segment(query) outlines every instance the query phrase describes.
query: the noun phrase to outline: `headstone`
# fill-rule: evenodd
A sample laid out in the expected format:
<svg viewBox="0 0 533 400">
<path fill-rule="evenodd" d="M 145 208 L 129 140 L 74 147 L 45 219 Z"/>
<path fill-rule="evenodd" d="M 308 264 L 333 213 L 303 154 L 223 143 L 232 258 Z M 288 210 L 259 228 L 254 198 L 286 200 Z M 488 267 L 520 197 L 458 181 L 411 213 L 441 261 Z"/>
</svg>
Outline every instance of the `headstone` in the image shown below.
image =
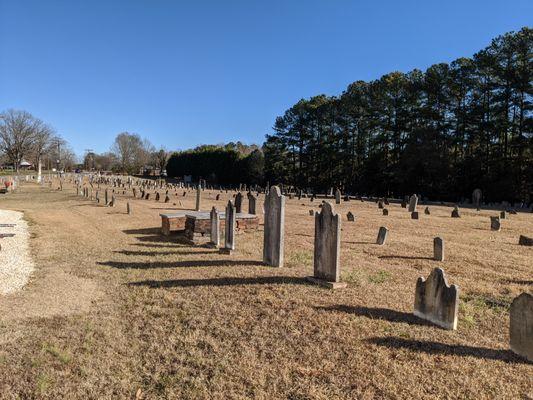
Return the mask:
<svg viewBox="0 0 533 400">
<path fill-rule="evenodd" d="M 315 212 L 314 210 L 309 210 L 309 214 L 310 216 L 314 216 Z"/>
<path fill-rule="evenodd" d="M 217 202 L 220 198 L 220 194 L 217 194 L 216 196 L 216 200 Z"/>
<path fill-rule="evenodd" d="M 341 193 L 340 189 L 336 189 L 335 192 L 335 202 L 336 204 L 340 204 L 341 202 Z"/>
<path fill-rule="evenodd" d="M 349 202 L 350 201 L 350 197 L 349 195 L 345 195 L 343 199 L 345 202 Z"/>
<path fill-rule="evenodd" d="M 127 214 L 129 215 L 133 214 L 132 213 L 131 207 L 129 202 L 126 203 Z"/>
<path fill-rule="evenodd" d="M 160 196 L 159 192 L 156 192 L 155 197 L 155 201 L 159 201 L 160 200 Z"/>
<path fill-rule="evenodd" d="M 444 261 L 444 243 L 443 239 L 439 237 L 435 237 L 433 241 L 434 253 L 434 260 L 439 261 Z"/>
<path fill-rule="evenodd" d="M 109 190 L 105 189 L 104 196 L 104 203 L 107 207 L 108 203 L 108 191 Z"/>
<path fill-rule="evenodd" d="M 284 233 L 285 211 L 285 198 L 281 193 L 280 187 L 272 186 L 269 192 L 265 197 L 264 206 L 264 235 L 263 262 L 268 265 L 275 267 L 283 267 L 284 259 Z"/>
<path fill-rule="evenodd" d="M 197 188 L 196 198 L 196 202 L 195 209 L 196 211 L 200 211 L 201 207 L 201 187 L 199 184 Z"/>
<path fill-rule="evenodd" d="M 409 207 L 408 211 L 411 213 L 416 211 L 417 206 L 418 202 L 418 198 L 416 194 L 414 194 L 410 197 L 409 202 Z"/>
<path fill-rule="evenodd" d="M 334 212 L 332 205 L 328 202 L 324 202 L 321 211 L 315 214 L 315 230 L 314 253 L 314 276 L 306 278 L 312 282 L 333 289 L 346 287 L 346 283 L 340 282 L 340 267 L 339 263 L 340 253 L 340 237 L 341 225 L 340 216 Z"/>
<path fill-rule="evenodd" d="M 453 212 L 452 210 L 451 217 L 454 218 L 460 218 L 460 215 L 459 210 L 457 206 L 455 206 Z"/>
<path fill-rule="evenodd" d="M 490 218 L 490 222 L 491 230 L 496 231 L 500 231 L 501 229 L 501 225 L 500 218 L 497 216 L 491 216 Z"/>
<path fill-rule="evenodd" d="M 257 198 L 250 192 L 247 194 L 249 210 L 249 214 L 255 215 L 256 213 L 256 202 Z"/>
<path fill-rule="evenodd" d="M 242 192 L 238 192 L 235 197 L 235 207 L 236 213 L 241 213 L 242 211 L 242 201 L 243 197 L 241 193 Z"/>
<path fill-rule="evenodd" d="M 388 216 L 389 212 L 387 208 L 383 208 L 382 213 L 383 216 Z"/>
<path fill-rule="evenodd" d="M 166 194 L 165 197 L 164 202 L 167 203 L 170 201 L 170 198 L 168 194 Z"/>
<path fill-rule="evenodd" d="M 384 245 L 386 241 L 388 234 L 388 229 L 385 227 L 380 227 L 379 229 L 377 238 L 376 243 L 379 245 Z"/>
<path fill-rule="evenodd" d="M 411 219 L 415 219 L 418 220 L 419 218 L 419 213 L 416 211 L 415 211 L 411 213 Z"/>
<path fill-rule="evenodd" d="M 506 219 L 506 211 L 501 211 L 500 214 L 500 219 Z"/>
<path fill-rule="evenodd" d="M 520 235 L 519 240 L 519 245 L 528 246 L 533 246 L 533 238 L 528 237 L 523 235 Z"/>
<path fill-rule="evenodd" d="M 378 202 L 378 207 L 379 209 L 383 209 L 384 207 L 383 203 L 380 199 Z"/>
<path fill-rule="evenodd" d="M 115 207 L 116 201 L 115 195 L 112 195 L 111 200 L 111 202 L 109 204 L 110 207 Z"/>
<path fill-rule="evenodd" d="M 426 215 L 430 215 L 430 211 L 429 207 L 425 207 L 424 212 Z"/>
<path fill-rule="evenodd" d="M 480 203 L 482 196 L 482 191 L 479 189 L 475 189 L 472 194 L 472 203 L 476 208 L 478 212 L 480 209 Z"/>
<path fill-rule="evenodd" d="M 353 213 L 352 212 L 348 212 L 347 215 L 347 220 L 351 222 L 354 222 L 355 221 L 355 217 Z"/>
<path fill-rule="evenodd" d="M 224 248 L 220 248 L 220 252 L 226 254 L 231 254 L 235 249 L 235 238 L 236 216 L 236 212 L 234 204 L 229 200 L 226 207 L 225 218 L 225 229 Z"/>
<path fill-rule="evenodd" d="M 448 285 L 443 269 L 435 268 L 430 274 L 427 280 L 422 277 L 418 278 L 415 292 L 414 315 L 418 317 L 429 321 L 445 329 L 454 330 L 457 328 L 459 297 L 459 288 L 455 285 Z"/>
<path fill-rule="evenodd" d="M 511 304 L 510 313 L 510 347 L 513 352 L 533 363 L 533 295 L 525 292 L 515 298 Z"/>
<path fill-rule="evenodd" d="M 215 207 L 212 207 L 212 209 L 210 213 L 210 221 L 211 225 L 210 232 L 210 245 L 213 247 L 218 248 L 220 244 L 220 215 L 218 211 L 217 211 Z"/>
</svg>

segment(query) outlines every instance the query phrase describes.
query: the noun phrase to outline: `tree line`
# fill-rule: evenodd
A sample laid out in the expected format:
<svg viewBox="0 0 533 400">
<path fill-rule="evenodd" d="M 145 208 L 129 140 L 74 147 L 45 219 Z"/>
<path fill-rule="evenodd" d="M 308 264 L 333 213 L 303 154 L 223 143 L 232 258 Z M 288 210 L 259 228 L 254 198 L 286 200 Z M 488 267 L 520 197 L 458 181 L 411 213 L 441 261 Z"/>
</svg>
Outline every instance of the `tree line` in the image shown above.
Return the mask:
<svg viewBox="0 0 533 400">
<path fill-rule="evenodd" d="M 211 183 L 227 185 L 235 185 L 240 183 L 263 184 L 263 177 L 264 157 L 262 151 L 255 145 L 246 145 L 240 142 L 221 145 L 202 145 L 190 150 L 175 152 L 170 156 L 167 165 L 167 171 L 169 176 L 178 177 L 190 176 L 193 181 L 197 181 L 200 179 L 205 179 Z"/>
<path fill-rule="evenodd" d="M 491 44 L 470 58 L 460 58 L 452 62 L 432 65 L 425 72 L 416 69 L 407 73 L 393 72 L 371 82 L 359 81 L 350 84 L 340 96 L 321 95 L 301 100 L 276 119 L 273 134 L 268 135 L 263 146 L 265 180 L 323 191 L 330 187 L 338 187 L 355 194 L 396 195 L 419 193 L 433 199 L 454 200 L 470 196 L 474 188 L 481 188 L 487 200 L 532 200 L 533 183 L 532 86 L 531 82 L 533 37 L 531 28 L 524 28 L 518 32 L 507 33 L 492 40 Z"/>
<path fill-rule="evenodd" d="M 0 164 L 4 167 L 8 166 L 18 172 L 24 161 L 31 163 L 40 174 L 43 167 L 49 170 L 53 168 L 64 169 L 71 169 L 76 163 L 76 157 L 66 141 L 58 135 L 53 127 L 26 111 L 10 109 L 0 113 Z"/>
</svg>

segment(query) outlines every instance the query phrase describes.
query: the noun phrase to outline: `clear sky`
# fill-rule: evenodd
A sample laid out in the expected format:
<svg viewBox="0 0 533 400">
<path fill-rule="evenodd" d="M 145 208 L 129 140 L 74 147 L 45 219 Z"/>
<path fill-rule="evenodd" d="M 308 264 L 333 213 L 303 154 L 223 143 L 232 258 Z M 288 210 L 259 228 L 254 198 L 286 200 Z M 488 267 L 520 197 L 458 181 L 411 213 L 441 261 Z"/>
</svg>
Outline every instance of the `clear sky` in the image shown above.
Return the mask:
<svg viewBox="0 0 533 400">
<path fill-rule="evenodd" d="M 90 0 L 0 0 L 0 111 L 8 108 L 23 109 L 53 125 L 80 156 L 85 149 L 107 151 L 117 133 L 124 131 L 139 133 L 157 146 L 163 145 L 169 149 L 186 149 L 199 144 L 238 141 L 261 144 L 278 116 L 300 99 L 323 93 L 330 95 L 340 94 L 349 83 L 358 80 L 371 80 L 391 71 L 408 71 L 472 54 L 489 44 L 493 37 L 532 24 L 533 0 L 444 0 L 376 0 L 372 1 L 340 0 Z"/>
</svg>

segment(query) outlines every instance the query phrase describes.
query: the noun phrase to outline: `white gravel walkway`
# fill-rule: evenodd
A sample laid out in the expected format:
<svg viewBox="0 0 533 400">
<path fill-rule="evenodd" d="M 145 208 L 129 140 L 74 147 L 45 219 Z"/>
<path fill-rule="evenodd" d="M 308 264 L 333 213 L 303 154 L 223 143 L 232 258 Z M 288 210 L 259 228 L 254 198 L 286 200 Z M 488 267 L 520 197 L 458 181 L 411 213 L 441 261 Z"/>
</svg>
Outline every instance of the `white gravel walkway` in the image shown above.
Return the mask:
<svg viewBox="0 0 533 400">
<path fill-rule="evenodd" d="M 9 210 L 0 210 L 0 295 L 5 294 L 12 293 L 21 289 L 28 281 L 31 274 L 34 269 L 34 265 L 30 253 L 28 225 L 23 218 L 23 213 Z"/>
</svg>

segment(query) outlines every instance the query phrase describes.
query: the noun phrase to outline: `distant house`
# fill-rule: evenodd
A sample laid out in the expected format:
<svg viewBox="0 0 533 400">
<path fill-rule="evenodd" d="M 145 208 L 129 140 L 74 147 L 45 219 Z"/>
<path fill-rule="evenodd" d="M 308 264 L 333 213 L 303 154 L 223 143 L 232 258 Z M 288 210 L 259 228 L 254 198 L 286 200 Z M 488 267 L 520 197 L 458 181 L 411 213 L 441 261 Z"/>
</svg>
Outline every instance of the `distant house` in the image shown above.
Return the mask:
<svg viewBox="0 0 533 400">
<path fill-rule="evenodd" d="M 33 168 L 33 164 L 25 160 L 22 160 L 20 164 L 19 163 L 19 168 L 23 170 L 27 170 Z"/>
</svg>

